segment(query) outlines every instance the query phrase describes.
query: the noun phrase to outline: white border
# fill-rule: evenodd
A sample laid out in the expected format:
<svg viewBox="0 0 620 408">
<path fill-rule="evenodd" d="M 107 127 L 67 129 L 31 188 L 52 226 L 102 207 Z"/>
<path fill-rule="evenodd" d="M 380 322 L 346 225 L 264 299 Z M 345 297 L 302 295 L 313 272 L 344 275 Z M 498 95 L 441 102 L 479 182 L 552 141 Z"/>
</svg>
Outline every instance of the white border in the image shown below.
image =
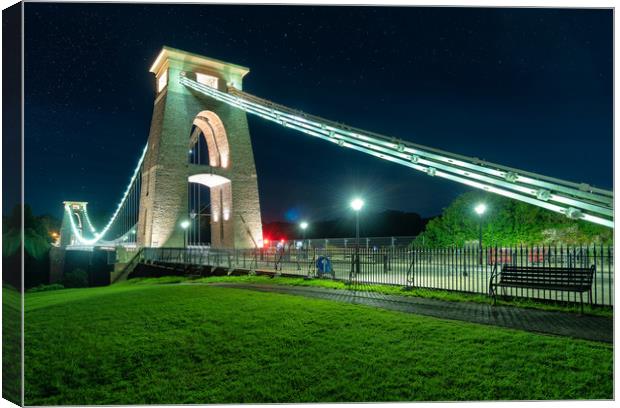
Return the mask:
<svg viewBox="0 0 620 408">
<path fill-rule="evenodd" d="M 128 3 L 163 3 L 186 4 L 227 4 L 318 5 L 362 5 L 385 6 L 395 5 L 402 6 L 431 6 L 500 7 L 542 7 L 565 8 L 615 8 L 617 1 L 606 1 L 596 0 L 586 1 L 568 0 L 560 1 L 556 0 L 534 1 L 484 1 L 468 0 L 446 1 L 389 1 L 383 2 L 358 0 L 354 1 L 342 0 L 335 2 L 326 0 L 304 1 L 294 0 L 284 1 L 196 1 L 192 0 L 180 1 L 166 1 L 158 0 L 144 1 L 136 0 Z M 552 401 L 548 402 L 535 402 L 527 403 L 528 406 L 569 407 L 579 406 L 598 407 L 612 406 L 613 402 L 599 401 Z M 615 98 L 618 85 L 615 80 L 616 74 L 616 49 L 618 42 L 617 33 L 614 26 L 614 136 L 617 132 L 617 123 L 615 119 L 616 109 Z M 415 407 L 431 406 L 436 407 L 451 407 L 454 403 L 415 403 Z M 614 191 L 618 191 L 618 181 L 615 164 L 615 158 L 618 152 L 614 137 Z M 524 402 L 501 402 L 492 404 L 496 407 L 516 407 Z M 335 407 L 343 404 L 303 404 L 307 406 Z M 16 3 L 10 0 L 0 0 L 3 9 Z M 617 397 L 620 388 L 615 373 L 614 393 Z M 0 407 L 10 407 L 15 406 L 6 400 L 0 400 Z M 24 191 L 23 166 L 21 179 L 22 185 L 22 203 L 24 199 Z M 386 405 L 388 404 L 345 404 L 349 406 Z M 613 235 L 616 243 L 620 237 L 620 233 L 616 230 Z M 22 19 L 22 65 L 23 63 L 23 38 L 24 22 Z M 120 1 L 101 1 L 96 3 L 124 3 Z M 22 66 L 22 114 L 23 110 L 23 64 Z M 64 1 L 74 3 L 94 3 L 90 1 Z M 467 405 L 482 406 L 488 403 L 478 402 Z M 399 405 L 414 406 L 414 403 L 400 403 Z M 618 366 L 615 363 L 618 354 L 614 353 L 614 368 Z M 24 158 L 24 147 L 22 142 L 22 165 Z M 23 125 L 24 115 L 22 115 L 22 141 L 23 143 Z M 259 407 L 263 405 L 243 405 L 247 407 Z M 619 291 L 616 285 L 615 294 L 617 300 Z M 22 359 L 23 357 L 23 332 L 22 334 Z M 23 313 L 22 315 L 22 331 L 23 329 Z M 23 249 L 22 251 L 22 266 L 23 264 Z M 23 382 L 23 369 L 22 371 L 22 386 Z M 22 312 L 23 310 L 23 297 L 22 299 Z"/>
</svg>

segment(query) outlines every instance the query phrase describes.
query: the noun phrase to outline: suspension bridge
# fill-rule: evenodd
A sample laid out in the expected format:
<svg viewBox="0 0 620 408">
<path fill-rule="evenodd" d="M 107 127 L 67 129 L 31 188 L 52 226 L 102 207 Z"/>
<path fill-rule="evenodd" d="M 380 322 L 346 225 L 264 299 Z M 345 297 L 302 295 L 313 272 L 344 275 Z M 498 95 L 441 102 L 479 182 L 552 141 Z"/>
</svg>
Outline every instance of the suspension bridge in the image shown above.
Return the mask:
<svg viewBox="0 0 620 408">
<path fill-rule="evenodd" d="M 188 234 L 195 243 L 208 242 L 215 248 L 259 248 L 263 245 L 256 173 L 246 114 L 254 115 L 295 131 L 423 173 L 531 204 L 568 217 L 613 228 L 613 192 L 583 183 L 571 182 L 437 149 L 352 127 L 293 109 L 242 91 L 242 79 L 249 72 L 247 68 L 164 46 L 150 70 L 155 75 L 157 90 L 148 142 L 140 154 L 128 184 L 117 206 L 104 226 L 98 229 L 91 223 L 86 202 L 68 201 L 64 203 L 65 213 L 61 230 L 61 246 L 69 248 L 132 246 L 137 247 L 179 247 L 186 244 Z M 184 220 L 187 231 L 180 227 Z"/>
</svg>

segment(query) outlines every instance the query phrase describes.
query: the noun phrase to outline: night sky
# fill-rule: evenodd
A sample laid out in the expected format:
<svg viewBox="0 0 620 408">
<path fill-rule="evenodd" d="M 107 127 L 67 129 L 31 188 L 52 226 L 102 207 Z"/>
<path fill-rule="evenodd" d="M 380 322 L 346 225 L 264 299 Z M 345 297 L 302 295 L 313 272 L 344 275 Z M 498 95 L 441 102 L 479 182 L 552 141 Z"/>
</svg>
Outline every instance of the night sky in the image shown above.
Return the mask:
<svg viewBox="0 0 620 408">
<path fill-rule="evenodd" d="M 243 90 L 291 107 L 382 134 L 559 178 L 611 189 L 613 176 L 612 11 L 606 10 L 482 9 L 363 7 L 289 7 L 184 5 L 50 4 L 26 3 L 25 24 L 25 168 L 26 200 L 37 214 L 48 213 L 61 217 L 63 200 L 87 200 L 92 211 L 108 216 L 120 198 L 148 136 L 155 90 L 154 79 L 148 70 L 163 44 L 249 67 Z M 354 193 L 365 196 L 369 210 L 397 209 L 435 216 L 467 187 L 423 174 L 248 116 L 258 174 L 263 221 L 330 218 L 342 215 Z"/>
</svg>

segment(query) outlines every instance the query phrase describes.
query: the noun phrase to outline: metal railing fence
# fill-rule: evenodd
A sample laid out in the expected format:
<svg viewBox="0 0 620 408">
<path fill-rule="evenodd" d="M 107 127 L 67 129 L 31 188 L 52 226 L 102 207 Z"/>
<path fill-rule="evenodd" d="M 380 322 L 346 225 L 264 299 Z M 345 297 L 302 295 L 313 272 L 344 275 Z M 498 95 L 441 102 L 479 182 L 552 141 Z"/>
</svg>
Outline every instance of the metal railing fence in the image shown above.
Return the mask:
<svg viewBox="0 0 620 408">
<path fill-rule="evenodd" d="M 613 246 L 580 246 L 492 247 L 486 248 L 471 247 L 459 248 L 398 247 L 368 248 L 360 244 L 357 259 L 355 246 L 346 248 L 288 247 L 255 249 L 171 248 L 145 248 L 142 255 L 144 261 L 208 266 L 222 268 L 272 272 L 303 277 L 323 277 L 350 282 L 357 285 L 376 284 L 487 294 L 489 287 L 489 280 L 494 269 L 504 265 L 562 267 L 589 267 L 594 265 L 596 269 L 592 290 L 592 303 L 596 305 L 614 305 L 614 275 Z M 570 302 L 578 302 L 578 293 L 547 290 L 506 288 L 504 294 L 510 296 Z"/>
<path fill-rule="evenodd" d="M 310 249 L 330 249 L 342 248 L 346 249 L 355 248 L 356 244 L 356 237 L 348 237 L 346 238 L 336 238 L 304 239 L 300 238 L 291 240 L 279 239 L 281 240 L 269 240 L 264 245 L 265 249 L 275 248 L 277 249 L 284 248 L 285 250 L 294 249 L 300 249 L 303 247 Z M 373 249 L 396 248 L 409 247 L 416 238 L 416 236 L 387 236 L 385 237 L 359 237 L 359 244 L 360 248 Z"/>
</svg>

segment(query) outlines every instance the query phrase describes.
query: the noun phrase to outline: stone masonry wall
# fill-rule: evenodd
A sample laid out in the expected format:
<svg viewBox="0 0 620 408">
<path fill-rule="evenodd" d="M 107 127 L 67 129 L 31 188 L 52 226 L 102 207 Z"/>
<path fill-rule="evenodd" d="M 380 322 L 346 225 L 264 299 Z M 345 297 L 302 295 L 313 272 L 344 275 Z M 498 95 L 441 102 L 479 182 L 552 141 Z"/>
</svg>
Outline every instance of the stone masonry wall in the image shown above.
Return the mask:
<svg viewBox="0 0 620 408">
<path fill-rule="evenodd" d="M 207 67 L 189 67 L 182 62 L 170 60 L 168 64 L 168 84 L 166 89 L 159 94 L 154 107 L 147 154 L 144 162 L 138 233 L 138 244 L 142 246 L 156 246 L 179 247 L 183 245 L 183 232 L 179 225 L 182 219 L 187 218 L 188 176 L 197 171 L 204 171 L 188 164 L 188 148 L 193 119 L 200 111 L 209 110 L 218 115 L 225 127 L 230 148 L 230 162 L 227 168 L 206 168 L 231 180 L 232 209 L 229 222 L 224 223 L 225 240 L 219 240 L 220 228 L 212 228 L 212 235 L 218 233 L 218 240 L 212 239 L 214 246 L 232 246 L 239 248 L 251 248 L 262 243 L 262 229 L 256 172 L 246 113 L 190 90 L 178 82 L 180 73 L 189 69 L 219 75 L 222 89 L 229 80 L 226 73 L 215 73 Z"/>
</svg>

